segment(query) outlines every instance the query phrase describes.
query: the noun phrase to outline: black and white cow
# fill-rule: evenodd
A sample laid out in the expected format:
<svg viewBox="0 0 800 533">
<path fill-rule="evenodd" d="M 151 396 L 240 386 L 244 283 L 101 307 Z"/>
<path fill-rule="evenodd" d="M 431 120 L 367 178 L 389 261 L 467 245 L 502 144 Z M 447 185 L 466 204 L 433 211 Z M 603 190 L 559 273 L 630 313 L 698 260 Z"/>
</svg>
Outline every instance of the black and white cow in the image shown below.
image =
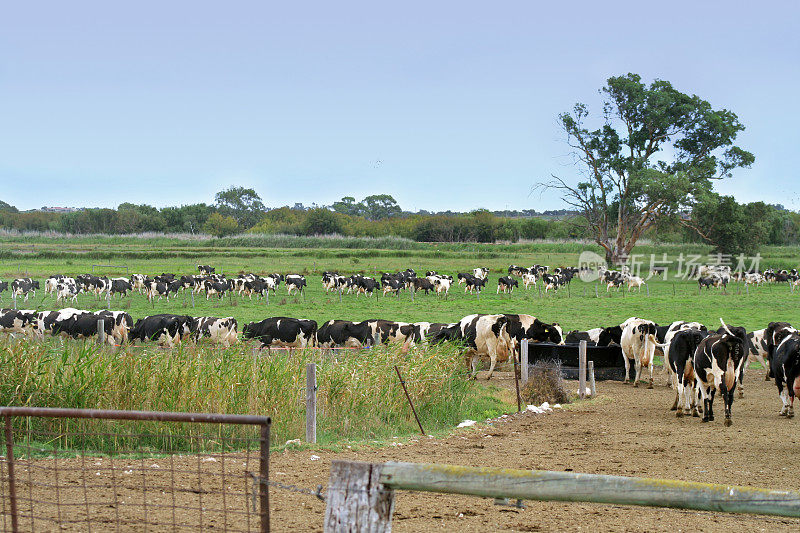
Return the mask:
<svg viewBox="0 0 800 533">
<path fill-rule="evenodd" d="M 167 301 L 169 301 L 168 285 L 165 282 L 151 281 L 146 288 L 148 301 L 153 302 L 153 300 L 157 298 L 160 300 L 162 297 L 166 297 Z"/>
<path fill-rule="evenodd" d="M 699 416 L 697 411 L 695 389 L 694 356 L 701 342 L 707 336 L 709 332 L 693 328 L 676 331 L 670 340 L 666 364 L 671 369 L 670 374 L 674 377 L 675 399 L 671 410 L 676 410 L 676 416 L 681 417 L 685 415 Z"/>
<path fill-rule="evenodd" d="M 558 323 L 547 324 L 537 318 L 527 314 L 504 314 L 507 320 L 506 329 L 508 335 L 511 340 L 511 347 L 514 354 L 518 361 L 520 360 L 521 350 L 521 343 L 523 339 L 536 343 L 543 342 L 557 344 L 564 344 L 564 337 L 562 329 Z"/>
<path fill-rule="evenodd" d="M 771 373 L 768 361 L 768 347 L 765 336 L 766 328 L 748 333 L 747 337 L 748 339 L 748 362 L 758 361 L 765 370 L 765 380 L 769 381 Z"/>
<path fill-rule="evenodd" d="M 0 332 L 9 333 L 20 333 L 27 334 L 33 331 L 35 327 L 36 312 L 31 310 L 0 309 Z"/>
<path fill-rule="evenodd" d="M 474 269 L 473 270 L 473 276 L 477 278 L 482 280 L 486 280 L 488 276 L 490 270 L 486 267 L 479 267 Z"/>
<path fill-rule="evenodd" d="M 583 331 L 573 330 L 566 335 L 564 344 L 577 344 L 582 340 L 586 340 L 588 345 L 592 345 L 604 347 L 611 345 L 620 345 L 621 341 L 622 329 L 619 325 L 603 328 L 594 328 L 587 331 Z"/>
<path fill-rule="evenodd" d="M 133 327 L 134 324 L 131 315 L 126 312 L 122 311 L 101 310 L 94 313 L 106 321 L 112 323 L 112 327 L 111 334 L 116 344 L 121 344 L 128 341 L 129 332 Z"/>
<path fill-rule="evenodd" d="M 435 289 L 432 283 L 426 278 L 414 278 L 411 280 L 412 286 L 414 291 L 424 291 L 428 295 L 430 291 L 434 291 Z"/>
<path fill-rule="evenodd" d="M 126 278 L 113 278 L 109 281 L 111 282 L 110 290 L 112 296 L 118 294 L 122 297 L 127 296 L 128 291 L 132 293 L 133 287 L 130 281 Z"/>
<path fill-rule="evenodd" d="M 245 325 L 243 329 L 243 338 L 248 339 L 258 339 L 263 347 L 277 346 L 302 349 L 308 346 L 314 346 L 316 338 L 317 326 L 317 321 L 284 317 L 273 317 L 257 322 L 252 322 Z"/>
<path fill-rule="evenodd" d="M 386 277 L 382 282 L 382 290 L 384 297 L 389 293 L 399 296 L 399 291 L 403 289 L 404 285 L 401 281 L 393 277 Z"/>
<path fill-rule="evenodd" d="M 36 290 L 40 288 L 39 282 L 30 278 L 21 278 L 12 281 L 11 288 L 12 295 L 18 297 L 23 295 L 25 296 L 24 301 L 27 301 L 30 294 L 32 294 L 35 298 Z"/>
<path fill-rule="evenodd" d="M 8 282 L 0 282 L 0 299 L 2 299 L 2 292 L 8 290 Z"/>
<path fill-rule="evenodd" d="M 694 369 L 696 382 L 701 397 L 704 403 L 703 410 L 703 422 L 714 421 L 713 406 L 714 396 L 718 390 L 724 401 L 725 419 L 725 426 L 731 426 L 731 411 L 737 379 L 737 369 L 745 357 L 743 340 L 734 335 L 726 333 L 711 335 L 702 340 L 695 353 L 694 360 Z"/>
<path fill-rule="evenodd" d="M 622 349 L 625 369 L 625 377 L 623 382 L 627 383 L 629 379 L 629 360 L 634 360 L 635 370 L 634 387 L 638 387 L 638 382 L 641 375 L 642 366 L 649 369 L 649 381 L 648 388 L 653 389 L 653 361 L 655 349 L 657 344 L 656 333 L 656 324 L 651 321 L 632 317 L 621 324 L 622 332 L 620 345 Z"/>
<path fill-rule="evenodd" d="M 789 418 L 794 416 L 793 402 L 796 396 L 800 395 L 800 333 L 794 331 L 785 335 L 774 349 L 771 361 L 772 372 L 782 405 L 780 415 Z"/>
<path fill-rule="evenodd" d="M 304 276 L 297 274 L 290 274 L 285 276 L 285 283 L 287 288 L 287 292 L 290 296 L 293 291 L 302 292 L 306 286 L 306 280 Z"/>
<path fill-rule="evenodd" d="M 372 344 L 372 330 L 366 322 L 362 322 L 358 323 L 344 320 L 329 320 L 319 327 L 316 333 L 316 337 L 317 345 L 324 349 L 331 349 L 339 347 L 352 348 L 361 348 Z"/>
<path fill-rule="evenodd" d="M 472 295 L 473 291 L 479 294 L 485 286 L 487 279 L 481 278 L 471 277 L 467 282 L 465 288 L 465 294 L 468 290 Z"/>
<path fill-rule="evenodd" d="M 473 378 L 476 377 L 480 362 L 487 359 L 491 362 L 487 379 L 490 379 L 497 364 L 508 360 L 513 348 L 512 340 L 507 331 L 508 318 L 504 315 L 481 315 L 475 314 L 466 316 L 459 321 L 458 328 L 459 333 L 458 338 L 463 341 L 466 347 L 464 355 L 470 366 Z"/>
<path fill-rule="evenodd" d="M 518 287 L 518 280 L 513 279 L 509 276 L 503 276 L 498 279 L 497 294 L 502 290 L 503 293 L 512 293 L 515 287 Z"/>
<path fill-rule="evenodd" d="M 557 291 L 562 284 L 562 280 L 561 275 L 555 274 L 541 273 L 541 279 L 545 289 L 545 294 L 551 289 Z"/>
<path fill-rule="evenodd" d="M 203 275 L 210 275 L 215 273 L 215 268 L 210 266 L 211 265 L 198 265 L 197 267 L 200 274 Z"/>
<path fill-rule="evenodd" d="M 357 298 L 361 294 L 371 297 L 378 287 L 378 281 L 371 277 L 359 276 L 355 281 L 354 289 L 355 289 Z"/>
<path fill-rule="evenodd" d="M 64 320 L 58 321 L 53 325 L 52 330 L 54 334 L 60 334 L 77 339 L 87 339 L 97 335 L 100 326 L 99 321 L 103 320 L 103 330 L 105 334 L 105 342 L 113 346 L 116 342 L 114 335 L 114 323 L 111 319 L 92 313 L 86 314 L 74 314 Z"/>
<path fill-rule="evenodd" d="M 190 339 L 193 334 L 194 319 L 190 316 L 183 315 L 163 314 L 149 316 L 138 320 L 128 334 L 131 340 L 151 340 L 170 347 L 178 344 L 183 340 Z"/>
<path fill-rule="evenodd" d="M 219 318 L 215 317 L 193 317 L 193 328 L 196 339 L 205 338 L 209 338 L 212 343 L 219 344 L 227 348 L 238 341 L 237 322 L 234 317 Z"/>
<path fill-rule="evenodd" d="M 521 267 L 516 265 L 510 265 L 507 272 L 509 276 L 514 275 L 520 277 L 524 274 L 529 273 L 529 269 L 525 267 Z"/>
<path fill-rule="evenodd" d="M 674 389 L 675 383 L 675 375 L 672 371 L 672 367 L 668 364 L 669 358 L 669 352 L 672 338 L 680 331 L 692 329 L 700 331 L 707 331 L 706 326 L 698 322 L 675 321 L 666 327 L 657 326 L 657 332 L 656 337 L 659 343 L 656 349 L 661 351 L 664 358 L 664 372 L 668 374 L 668 379 L 670 380 L 670 384 Z"/>
</svg>

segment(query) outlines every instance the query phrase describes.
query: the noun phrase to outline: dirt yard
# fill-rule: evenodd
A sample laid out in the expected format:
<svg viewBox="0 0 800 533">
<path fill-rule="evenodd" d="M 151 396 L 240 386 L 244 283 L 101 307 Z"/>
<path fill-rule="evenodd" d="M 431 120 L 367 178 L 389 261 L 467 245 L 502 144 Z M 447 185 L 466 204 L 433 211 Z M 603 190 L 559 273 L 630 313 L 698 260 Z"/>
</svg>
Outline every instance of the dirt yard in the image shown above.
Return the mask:
<svg viewBox="0 0 800 533">
<path fill-rule="evenodd" d="M 800 490 L 800 481 L 795 460 L 800 450 L 800 419 L 788 420 L 777 415 L 779 403 L 773 382 L 765 382 L 761 371 L 747 373 L 745 398 L 734 401 L 732 427 L 723 427 L 720 404 L 717 421 L 703 425 L 698 418 L 677 418 L 669 409 L 674 393 L 659 380 L 654 391 L 614 382 L 598 382 L 598 398 L 572 405 L 548 415 L 518 414 L 492 424 L 460 429 L 443 438 L 414 438 L 379 447 L 364 446 L 342 453 L 320 450 L 287 451 L 271 455 L 270 480 L 306 487 L 327 486 L 331 459 L 342 459 L 378 462 L 391 460 L 638 476 Z M 21 496 L 52 500 L 55 484 L 60 486 L 62 520 L 83 520 L 87 512 L 97 520 L 95 530 L 116 529 L 115 521 L 122 522 L 121 530 L 160 530 L 156 524 L 172 523 L 173 506 L 177 506 L 178 520 L 196 530 L 256 529 L 251 497 L 252 483 L 244 471 L 256 469 L 255 457 L 227 455 L 216 459 L 184 457 L 152 459 L 128 464 L 120 458 L 111 466 L 107 459 L 62 459 L 57 480 L 45 470 L 43 461 L 30 468 L 19 465 L 17 475 L 24 481 L 33 471 L 34 491 L 23 487 Z M 527 509 L 497 506 L 490 499 L 406 492 L 397 493 L 393 525 L 396 532 L 437 531 L 484 532 L 491 531 L 800 531 L 800 520 L 596 504 L 526 502 Z M 273 531 L 321 531 L 325 503 L 310 495 L 272 488 L 270 492 Z M 119 486 L 115 494 L 106 484 L 116 476 L 117 481 L 129 479 L 130 487 Z M 40 516 L 60 512 L 53 506 L 38 505 L 34 514 Z M 35 523 L 35 531 L 57 530 L 54 523 L 41 520 Z M 73 523 L 59 530 L 85 531 L 85 524 Z M 144 471 L 149 472 L 147 496 L 141 497 Z M 510 374 L 498 374 L 505 387 L 514 386 Z M 8 528 L 7 504 L 2 523 Z M 31 527 L 28 519 L 23 521 L 25 531 Z M 251 523 L 245 522 L 248 507 Z"/>
<path fill-rule="evenodd" d="M 774 488 L 800 490 L 800 476 L 793 460 L 800 451 L 800 419 L 789 420 L 778 416 L 779 402 L 774 382 L 765 382 L 763 371 L 749 371 L 745 379 L 745 397 L 734 402 L 732 427 L 724 428 L 720 414 L 715 422 L 703 424 L 698 418 L 677 418 L 670 410 L 674 393 L 659 380 L 654 391 L 614 382 L 598 382 L 598 398 L 546 415 L 524 414 L 495 423 L 457 430 L 445 439 L 419 438 L 393 446 L 342 453 L 319 451 L 290 451 L 272 456 L 271 479 L 311 487 L 327 483 L 331 459 L 349 459 L 374 462 L 395 461 L 427 462 L 651 477 Z M 723 531 L 800 531 L 800 520 L 596 504 L 526 502 L 526 510 L 497 506 L 490 499 L 407 492 L 398 492 L 393 523 L 394 531 L 438 531 L 481 532 L 501 530 L 514 531 Z M 278 530 L 321 530 L 325 503 L 307 496 L 274 489 L 271 493 L 273 523 Z M 508 384 L 511 375 L 500 375 Z M 312 454 L 321 457 L 312 462 Z"/>
</svg>

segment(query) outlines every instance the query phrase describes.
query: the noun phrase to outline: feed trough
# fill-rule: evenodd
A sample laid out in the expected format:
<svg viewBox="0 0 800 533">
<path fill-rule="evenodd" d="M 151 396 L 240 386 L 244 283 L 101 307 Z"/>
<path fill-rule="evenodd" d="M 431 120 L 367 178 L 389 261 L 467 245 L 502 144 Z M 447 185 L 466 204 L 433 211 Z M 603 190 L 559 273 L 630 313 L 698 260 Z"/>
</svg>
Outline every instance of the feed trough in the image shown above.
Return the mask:
<svg viewBox="0 0 800 533">
<path fill-rule="evenodd" d="M 579 353 L 579 344 L 574 344 L 530 343 L 528 349 L 528 360 L 531 365 L 539 361 L 556 360 L 561 362 L 562 374 L 565 379 L 578 379 Z M 621 348 L 617 345 L 599 347 L 587 345 L 587 361 L 594 361 L 595 380 L 623 380 L 625 371 Z M 631 375 L 634 371 L 633 364 L 631 364 Z"/>
</svg>

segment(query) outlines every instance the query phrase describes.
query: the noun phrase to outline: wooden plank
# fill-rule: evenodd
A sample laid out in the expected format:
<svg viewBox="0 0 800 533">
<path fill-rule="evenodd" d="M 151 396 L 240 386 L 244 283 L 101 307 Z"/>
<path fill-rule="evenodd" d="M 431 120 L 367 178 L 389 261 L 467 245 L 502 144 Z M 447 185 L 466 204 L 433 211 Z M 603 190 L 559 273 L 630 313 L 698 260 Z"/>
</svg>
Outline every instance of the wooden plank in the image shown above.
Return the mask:
<svg viewBox="0 0 800 533">
<path fill-rule="evenodd" d="M 324 532 L 329 533 L 350 532 L 389 533 L 391 529 L 391 519 L 394 508 L 394 491 L 380 484 L 381 473 L 384 465 L 359 462 L 332 461 L 330 476 L 326 499 L 326 509 L 324 521 Z"/>
<path fill-rule="evenodd" d="M 590 393 L 593 399 L 596 395 L 596 384 L 594 370 L 594 361 L 590 360 L 588 362 L 588 373 Z"/>
<path fill-rule="evenodd" d="M 458 494 L 495 498 L 507 498 L 527 500 L 585 502 L 674 508 L 737 513 L 762 514 L 800 518 L 800 492 L 647 478 L 587 474 L 567 472 L 534 471 L 497 468 L 480 468 L 448 465 L 390 462 L 383 465 L 380 481 L 385 487 L 393 489 Z"/>
<path fill-rule="evenodd" d="M 528 339 L 523 339 L 521 342 L 521 378 L 523 386 L 527 383 L 528 379 L 528 368 L 529 364 L 528 351 Z"/>
</svg>

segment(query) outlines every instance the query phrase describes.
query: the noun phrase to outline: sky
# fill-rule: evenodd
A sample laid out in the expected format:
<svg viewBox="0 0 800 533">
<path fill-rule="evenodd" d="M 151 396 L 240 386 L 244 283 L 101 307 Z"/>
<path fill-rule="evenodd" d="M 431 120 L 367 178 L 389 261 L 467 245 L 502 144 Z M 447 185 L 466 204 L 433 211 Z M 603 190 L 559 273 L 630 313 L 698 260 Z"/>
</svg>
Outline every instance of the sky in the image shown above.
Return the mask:
<svg viewBox="0 0 800 533">
<path fill-rule="evenodd" d="M 530 192 L 533 186 L 554 174 L 574 183 L 578 176 L 556 116 L 584 101 L 600 120 L 601 102 L 598 91 L 608 77 L 635 71 L 645 80 L 666 79 L 680 90 L 706 99 L 716 108 L 732 109 L 746 127 L 736 143 L 756 154 L 756 164 L 717 184 L 717 190 L 745 202 L 761 200 L 800 210 L 800 176 L 797 169 L 800 69 L 800 3 L 792 1 L 551 2 L 517 1 L 366 2 L 162 1 L 117 2 L 76 0 L 69 2 L 11 2 L 4 7 L 0 23 L 0 199 L 24 209 L 52 206 L 115 207 L 122 202 L 145 203 L 159 207 L 213 201 L 214 193 L 235 184 L 255 188 L 269 208 L 298 203 L 328 205 L 342 197 L 390 193 L 405 210 L 558 209 L 565 207 L 556 192 Z"/>
</svg>

